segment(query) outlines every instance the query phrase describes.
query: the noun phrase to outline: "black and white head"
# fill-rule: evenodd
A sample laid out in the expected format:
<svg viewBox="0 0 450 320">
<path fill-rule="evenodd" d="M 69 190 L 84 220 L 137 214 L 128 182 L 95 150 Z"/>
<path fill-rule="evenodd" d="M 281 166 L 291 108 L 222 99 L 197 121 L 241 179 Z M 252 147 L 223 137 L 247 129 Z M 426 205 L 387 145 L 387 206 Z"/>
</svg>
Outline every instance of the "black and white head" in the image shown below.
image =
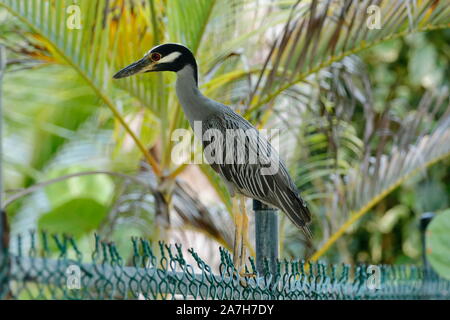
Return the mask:
<svg viewBox="0 0 450 320">
<path fill-rule="evenodd" d="M 117 79 L 127 77 L 140 73 L 166 71 L 178 72 L 187 67 L 191 67 L 192 69 L 195 80 L 197 83 L 197 65 L 193 54 L 188 48 L 182 45 L 173 43 L 167 43 L 155 47 L 145 54 L 143 58 L 135 62 L 116 73 L 113 78 Z"/>
</svg>

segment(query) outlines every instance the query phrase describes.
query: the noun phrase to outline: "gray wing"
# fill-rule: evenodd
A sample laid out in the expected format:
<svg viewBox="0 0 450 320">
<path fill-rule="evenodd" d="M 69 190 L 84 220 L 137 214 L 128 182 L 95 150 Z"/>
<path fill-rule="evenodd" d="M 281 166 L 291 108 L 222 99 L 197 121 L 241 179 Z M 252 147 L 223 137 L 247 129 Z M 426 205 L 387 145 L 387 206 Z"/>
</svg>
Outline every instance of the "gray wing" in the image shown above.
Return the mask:
<svg viewBox="0 0 450 320">
<path fill-rule="evenodd" d="M 203 137 L 202 141 L 205 155 L 213 169 L 217 172 L 240 193 L 282 210 L 298 228 L 302 229 L 307 237 L 311 239 L 311 233 L 307 225 L 311 220 L 311 215 L 306 203 L 301 197 L 288 172 L 284 163 L 279 157 L 278 153 L 267 140 L 246 120 L 230 109 L 225 114 L 213 115 L 202 123 Z"/>
</svg>

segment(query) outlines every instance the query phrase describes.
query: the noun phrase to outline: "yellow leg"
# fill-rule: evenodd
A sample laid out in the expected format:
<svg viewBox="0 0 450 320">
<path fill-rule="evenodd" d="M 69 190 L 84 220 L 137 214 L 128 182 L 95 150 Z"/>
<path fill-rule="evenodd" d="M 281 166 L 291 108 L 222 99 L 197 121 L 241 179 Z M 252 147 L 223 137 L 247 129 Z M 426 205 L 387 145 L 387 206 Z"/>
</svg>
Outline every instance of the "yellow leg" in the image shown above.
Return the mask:
<svg viewBox="0 0 450 320">
<path fill-rule="evenodd" d="M 246 245 L 248 242 L 248 218 L 246 210 L 246 206 L 245 197 L 241 195 L 240 199 L 241 219 L 242 226 L 241 224 L 241 251 L 240 253 L 242 266 L 243 264 L 244 266 L 247 259 Z"/>
<path fill-rule="evenodd" d="M 237 197 L 232 199 L 233 203 L 233 209 L 232 207 L 235 225 L 235 231 L 233 251 L 233 262 L 237 270 L 240 271 L 240 269 L 242 265 L 241 255 L 242 239 L 242 220 L 240 211 L 239 210 L 238 201 Z"/>
<path fill-rule="evenodd" d="M 248 245 L 248 226 L 249 226 L 247 213 L 246 210 L 245 197 L 240 195 L 238 200 L 233 198 L 233 213 L 235 221 L 235 234 L 233 250 L 233 262 L 235 266 L 237 273 L 242 277 L 250 277 L 255 275 L 245 273 L 245 269 L 243 270 L 247 257 L 246 243 Z M 247 286 L 247 281 L 242 278 L 240 284 L 245 287 Z M 239 200 L 239 207 L 237 201 Z"/>
</svg>

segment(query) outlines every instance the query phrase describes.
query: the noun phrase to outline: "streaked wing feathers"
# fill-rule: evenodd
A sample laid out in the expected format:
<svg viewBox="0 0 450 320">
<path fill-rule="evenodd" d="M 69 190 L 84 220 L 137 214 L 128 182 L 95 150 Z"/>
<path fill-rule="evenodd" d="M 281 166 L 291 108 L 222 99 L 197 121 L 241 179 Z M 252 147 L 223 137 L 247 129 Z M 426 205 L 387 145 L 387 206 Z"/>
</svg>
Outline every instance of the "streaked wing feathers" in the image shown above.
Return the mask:
<svg viewBox="0 0 450 320">
<path fill-rule="evenodd" d="M 247 121 L 230 109 L 225 115 L 213 116 L 202 123 L 203 137 L 202 141 L 205 154 L 213 169 L 234 186 L 236 192 L 278 208 L 282 210 L 298 228 L 302 229 L 307 237 L 311 238 L 311 233 L 307 225 L 311 220 L 311 215 L 306 203 L 300 196 L 297 189 L 289 175 L 285 165 L 279 157 L 277 152 L 267 140 Z M 264 174 L 271 171 L 271 174 Z"/>
</svg>

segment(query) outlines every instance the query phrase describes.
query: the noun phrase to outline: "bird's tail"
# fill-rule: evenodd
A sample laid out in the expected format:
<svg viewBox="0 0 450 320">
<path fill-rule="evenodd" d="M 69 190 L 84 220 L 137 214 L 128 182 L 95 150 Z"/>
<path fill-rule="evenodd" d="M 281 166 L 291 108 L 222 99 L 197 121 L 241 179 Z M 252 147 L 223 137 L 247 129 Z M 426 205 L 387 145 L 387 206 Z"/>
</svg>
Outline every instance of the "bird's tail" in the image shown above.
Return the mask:
<svg viewBox="0 0 450 320">
<path fill-rule="evenodd" d="M 311 241 L 313 236 L 311 231 L 308 225 L 311 221 L 311 214 L 307 205 L 305 201 L 299 196 L 297 192 L 290 190 L 290 195 L 285 200 L 287 201 L 282 201 L 282 209 L 294 225 L 298 228 L 302 230 L 306 237 L 309 242 Z"/>
<path fill-rule="evenodd" d="M 300 227 L 303 232 L 304 233 L 306 237 L 308 242 L 312 242 L 313 236 L 311 231 L 309 227 L 310 226 L 305 225 Z"/>
</svg>

